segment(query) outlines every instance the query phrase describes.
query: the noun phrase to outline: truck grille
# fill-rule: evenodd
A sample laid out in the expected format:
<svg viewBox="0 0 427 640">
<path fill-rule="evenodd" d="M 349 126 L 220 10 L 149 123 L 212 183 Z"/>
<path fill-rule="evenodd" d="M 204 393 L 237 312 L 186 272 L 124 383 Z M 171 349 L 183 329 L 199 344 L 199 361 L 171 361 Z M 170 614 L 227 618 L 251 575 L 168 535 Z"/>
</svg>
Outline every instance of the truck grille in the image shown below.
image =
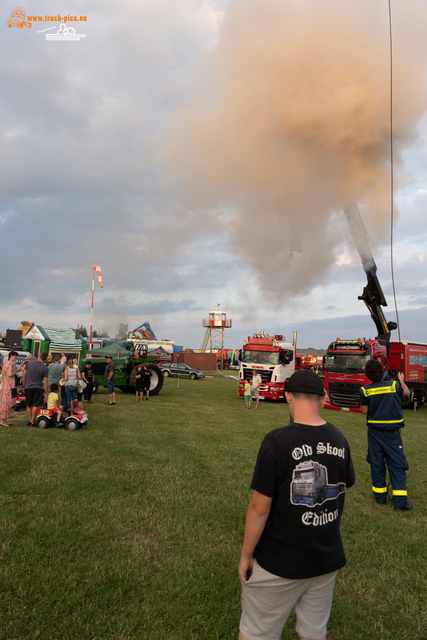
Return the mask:
<svg viewBox="0 0 427 640">
<path fill-rule="evenodd" d="M 349 408 L 359 408 L 360 404 L 360 390 L 361 384 L 357 383 L 330 382 L 329 387 L 330 399 L 333 406 Z"/>
<path fill-rule="evenodd" d="M 260 369 L 259 374 L 261 377 L 262 383 L 266 383 L 271 381 L 272 373 L 271 371 L 267 370 L 261 370 Z M 253 374 L 253 370 L 251 369 L 244 368 L 243 372 L 245 381 L 246 380 L 252 380 Z"/>
</svg>

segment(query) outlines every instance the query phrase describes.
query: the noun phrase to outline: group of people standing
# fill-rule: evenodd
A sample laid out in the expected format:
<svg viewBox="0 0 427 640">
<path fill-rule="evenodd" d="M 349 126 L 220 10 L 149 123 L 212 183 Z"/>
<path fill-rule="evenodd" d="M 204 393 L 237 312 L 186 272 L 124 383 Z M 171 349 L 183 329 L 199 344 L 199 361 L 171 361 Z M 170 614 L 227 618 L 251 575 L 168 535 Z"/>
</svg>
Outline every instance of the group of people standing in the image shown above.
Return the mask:
<svg viewBox="0 0 427 640">
<path fill-rule="evenodd" d="M 94 374 L 91 361 L 87 360 L 81 373 L 76 359 L 67 359 L 66 353 L 52 355 L 42 351 L 36 359 L 33 354 L 28 354 L 25 364 L 21 367 L 15 365 L 19 354 L 15 351 L 10 351 L 7 362 L 3 363 L 2 378 L 3 382 L 0 394 L 0 426 L 11 426 L 8 416 L 10 409 L 16 405 L 16 374 L 22 370 L 22 385 L 25 395 L 29 426 L 34 426 L 37 414 L 37 409 L 44 407 L 47 403 L 47 408 L 56 412 L 59 419 L 64 409 L 69 411 L 72 406 L 82 408 L 81 402 L 83 397 L 86 403 L 91 403 L 94 386 Z M 152 373 L 147 365 L 139 365 L 136 371 L 136 401 L 148 401 Z M 116 404 L 115 393 L 116 369 L 111 356 L 107 356 L 107 364 L 104 374 L 108 396 L 108 407 Z M 59 387 L 61 391 L 61 399 L 59 399 Z"/>
<path fill-rule="evenodd" d="M 93 391 L 93 374 L 92 365 L 89 361 L 81 374 L 79 369 L 77 359 L 67 359 L 65 353 L 48 356 L 47 352 L 41 352 L 36 359 L 33 354 L 28 354 L 26 361 L 22 367 L 17 366 L 18 352 L 10 351 L 8 355 L 8 360 L 3 364 L 2 373 L 2 387 L 0 393 L 0 426 L 11 426 L 9 412 L 16 404 L 16 375 L 22 371 L 22 385 L 26 400 L 26 406 L 29 426 L 34 426 L 37 414 L 37 409 L 44 407 L 46 403 L 48 408 L 58 412 L 58 421 L 64 408 L 69 410 L 73 402 L 75 407 L 80 406 L 83 394 L 86 402 L 90 403 Z M 58 387 L 61 387 L 61 402 L 58 396 Z"/>
</svg>

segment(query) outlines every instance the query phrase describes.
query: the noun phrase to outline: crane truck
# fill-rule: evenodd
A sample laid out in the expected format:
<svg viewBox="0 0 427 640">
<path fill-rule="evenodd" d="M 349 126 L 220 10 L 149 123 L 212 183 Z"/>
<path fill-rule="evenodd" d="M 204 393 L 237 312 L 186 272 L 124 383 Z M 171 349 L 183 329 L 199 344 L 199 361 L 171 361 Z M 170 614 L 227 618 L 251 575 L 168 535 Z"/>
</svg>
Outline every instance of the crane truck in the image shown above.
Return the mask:
<svg viewBox="0 0 427 640">
<path fill-rule="evenodd" d="M 362 265 L 367 277 L 367 283 L 358 299 L 363 300 L 375 324 L 378 334 L 375 339 L 360 338 L 347 340 L 338 339 L 330 344 L 325 355 L 323 365 L 326 402 L 325 407 L 329 409 L 360 412 L 360 387 L 371 382 L 364 374 L 364 366 L 369 359 L 375 358 L 380 361 L 390 378 L 396 379 L 399 371 L 403 373 L 411 395 L 402 399 L 402 405 L 414 401 L 421 405 L 425 403 L 427 391 L 427 344 L 407 341 L 391 341 L 391 331 L 397 328 L 396 322 L 387 322 L 382 309 L 387 303 L 377 276 L 377 267 L 369 247 L 366 229 L 356 204 L 343 208 L 362 261 Z"/>
</svg>

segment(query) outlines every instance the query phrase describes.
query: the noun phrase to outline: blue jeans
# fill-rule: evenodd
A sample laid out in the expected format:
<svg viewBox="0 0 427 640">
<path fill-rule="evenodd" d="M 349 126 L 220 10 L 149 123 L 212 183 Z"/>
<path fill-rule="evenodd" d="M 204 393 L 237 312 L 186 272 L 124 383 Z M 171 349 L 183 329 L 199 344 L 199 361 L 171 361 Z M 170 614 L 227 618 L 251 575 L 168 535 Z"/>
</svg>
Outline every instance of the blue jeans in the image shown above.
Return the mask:
<svg viewBox="0 0 427 640">
<path fill-rule="evenodd" d="M 72 400 L 77 401 L 78 394 L 77 387 L 78 386 L 65 386 L 67 404 L 67 408 L 71 408 L 71 402 Z M 76 404 L 73 405 L 76 406 Z"/>
</svg>

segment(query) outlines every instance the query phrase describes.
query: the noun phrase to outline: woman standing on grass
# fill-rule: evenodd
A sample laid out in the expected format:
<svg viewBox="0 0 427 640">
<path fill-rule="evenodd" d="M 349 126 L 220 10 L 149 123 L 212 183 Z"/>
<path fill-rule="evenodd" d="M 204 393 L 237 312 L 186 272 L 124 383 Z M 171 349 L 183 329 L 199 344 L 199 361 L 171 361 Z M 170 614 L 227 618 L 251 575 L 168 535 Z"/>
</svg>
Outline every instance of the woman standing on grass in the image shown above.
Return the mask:
<svg viewBox="0 0 427 640">
<path fill-rule="evenodd" d="M 12 392 L 11 390 L 15 388 L 15 375 L 17 371 L 15 363 L 19 354 L 15 351 L 11 351 L 8 357 L 8 361 L 3 365 L 2 372 L 2 387 L 0 393 L 0 426 L 12 426 L 7 420 L 9 409 L 16 405 L 16 396 L 12 398 Z"/>
<path fill-rule="evenodd" d="M 67 409 L 71 409 L 71 401 L 78 401 L 78 382 L 81 378 L 81 375 L 77 365 L 72 359 L 68 359 L 68 365 L 65 370 L 64 374 Z"/>
</svg>

